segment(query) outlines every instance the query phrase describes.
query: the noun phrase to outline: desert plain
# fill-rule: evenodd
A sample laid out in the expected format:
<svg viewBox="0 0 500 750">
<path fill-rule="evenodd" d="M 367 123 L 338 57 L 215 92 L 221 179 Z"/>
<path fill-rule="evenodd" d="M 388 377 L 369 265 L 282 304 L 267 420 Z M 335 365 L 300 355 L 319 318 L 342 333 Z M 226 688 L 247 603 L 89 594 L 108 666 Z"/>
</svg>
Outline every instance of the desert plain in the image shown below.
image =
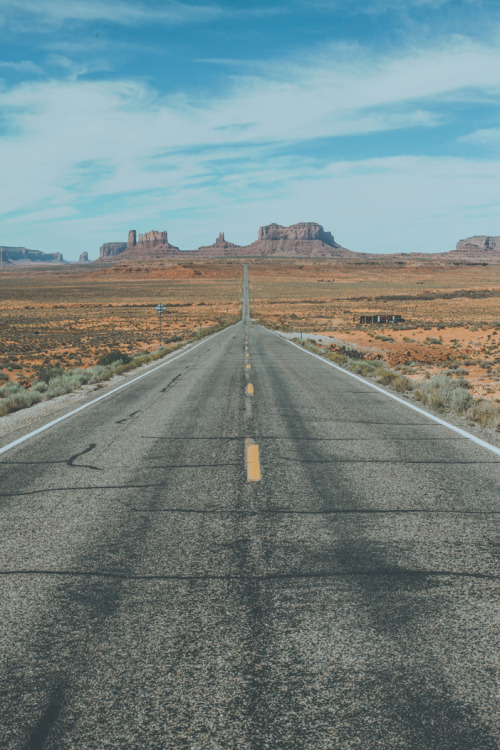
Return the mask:
<svg viewBox="0 0 500 750">
<path fill-rule="evenodd" d="M 466 380 L 474 397 L 500 403 L 500 264 L 400 260 L 378 258 L 374 260 L 254 258 L 188 260 L 176 259 L 121 264 L 109 267 L 67 266 L 27 266 L 0 270 L 0 372 L 28 388 L 36 379 L 39 368 L 48 366 L 89 367 L 110 351 L 118 351 L 129 355 L 156 351 L 158 344 L 158 317 L 154 306 L 161 302 L 168 308 L 162 318 L 163 342 L 181 342 L 212 327 L 237 320 L 240 314 L 243 264 L 249 265 L 251 318 L 256 322 L 299 336 L 318 335 L 331 337 L 333 346 L 357 347 L 367 359 L 382 359 L 414 381 L 440 373 Z M 358 316 L 365 314 L 399 315 L 402 321 L 386 324 L 361 324 Z"/>
</svg>

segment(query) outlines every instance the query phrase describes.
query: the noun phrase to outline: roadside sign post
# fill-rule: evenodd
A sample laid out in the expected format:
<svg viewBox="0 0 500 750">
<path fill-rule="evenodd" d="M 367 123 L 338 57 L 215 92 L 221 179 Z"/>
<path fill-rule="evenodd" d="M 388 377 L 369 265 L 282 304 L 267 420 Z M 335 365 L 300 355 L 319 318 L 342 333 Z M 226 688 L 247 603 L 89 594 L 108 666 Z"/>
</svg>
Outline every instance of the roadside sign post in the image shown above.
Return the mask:
<svg viewBox="0 0 500 750">
<path fill-rule="evenodd" d="M 162 313 L 166 312 L 166 306 L 161 303 L 159 303 L 155 308 L 159 315 L 159 348 L 161 348 L 161 319 Z"/>
</svg>

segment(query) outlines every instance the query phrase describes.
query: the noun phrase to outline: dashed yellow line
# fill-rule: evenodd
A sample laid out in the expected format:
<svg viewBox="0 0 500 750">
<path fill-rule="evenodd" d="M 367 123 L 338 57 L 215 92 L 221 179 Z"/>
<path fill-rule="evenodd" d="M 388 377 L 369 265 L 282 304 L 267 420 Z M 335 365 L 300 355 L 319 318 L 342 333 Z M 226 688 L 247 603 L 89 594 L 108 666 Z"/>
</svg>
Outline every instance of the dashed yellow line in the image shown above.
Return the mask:
<svg viewBox="0 0 500 750">
<path fill-rule="evenodd" d="M 247 395 L 254 395 L 254 388 L 253 384 L 249 383 L 248 383 L 246 387 L 246 391 Z"/>
<path fill-rule="evenodd" d="M 245 463 L 247 471 L 247 481 L 250 482 L 260 481 L 262 477 L 261 476 L 259 446 L 251 441 L 248 437 L 245 441 Z"/>
<path fill-rule="evenodd" d="M 247 351 L 246 356 L 247 357 L 251 356 L 250 355 Z"/>
<path fill-rule="evenodd" d="M 249 363 L 246 365 L 246 369 L 249 370 L 251 369 L 251 365 Z"/>
</svg>

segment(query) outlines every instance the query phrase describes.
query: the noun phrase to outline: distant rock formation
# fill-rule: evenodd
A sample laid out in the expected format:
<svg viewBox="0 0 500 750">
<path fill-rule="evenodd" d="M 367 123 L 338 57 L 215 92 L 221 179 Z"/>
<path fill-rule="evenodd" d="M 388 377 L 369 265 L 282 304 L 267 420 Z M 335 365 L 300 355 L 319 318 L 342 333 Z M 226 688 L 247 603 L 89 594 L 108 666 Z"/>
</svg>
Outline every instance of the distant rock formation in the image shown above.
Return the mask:
<svg viewBox="0 0 500 750">
<path fill-rule="evenodd" d="M 181 252 L 178 247 L 171 245 L 168 241 L 168 235 L 167 231 L 159 231 L 155 230 L 142 234 L 137 234 L 136 230 L 130 230 L 128 234 L 128 241 L 126 247 L 120 254 L 119 260 L 136 260 L 159 259 L 177 255 Z"/>
<path fill-rule="evenodd" d="M 89 263 L 90 261 L 89 262 L 88 252 L 85 251 L 80 254 L 78 262 L 81 263 Z"/>
<path fill-rule="evenodd" d="M 294 240 L 299 241 L 312 241 L 317 240 L 334 247 L 338 247 L 334 240 L 333 235 L 329 232 L 325 232 L 323 228 L 320 224 L 313 222 L 303 222 L 287 227 L 282 226 L 274 223 L 270 225 L 264 226 L 259 229 L 258 241 L 264 241 L 266 240 L 277 241 L 281 240 L 290 241 Z"/>
<path fill-rule="evenodd" d="M 34 250 L 23 247 L 18 247 L 0 246 L 0 262 L 10 264 L 14 264 L 18 265 L 36 263 L 64 263 L 63 255 L 59 252 L 51 253 L 46 253 L 42 251 Z"/>
<path fill-rule="evenodd" d="M 205 257 L 223 257 L 228 256 L 228 257 L 236 255 L 238 251 L 242 249 L 240 246 L 226 240 L 223 232 L 220 232 L 214 244 L 207 246 L 202 246 L 196 251 L 196 254 Z"/>
<path fill-rule="evenodd" d="M 197 250 L 183 252 L 169 243 L 167 232 L 154 230 L 140 235 L 134 230 L 129 230 L 127 243 L 107 243 L 101 246 L 99 260 L 106 262 L 157 259 L 182 255 L 186 257 L 238 257 L 253 256 L 270 257 L 274 256 L 293 257 L 350 257 L 358 255 L 336 243 L 331 232 L 325 231 L 320 224 L 313 222 L 305 222 L 286 227 L 276 224 L 260 227 L 257 241 L 247 246 L 240 246 L 226 240 L 222 231 L 213 244 L 208 246 L 202 246 Z"/>
<path fill-rule="evenodd" d="M 141 245 L 144 247 L 154 247 L 160 245 L 164 245 L 170 247 L 174 247 L 169 244 L 168 239 L 168 235 L 167 231 L 159 231 L 153 230 L 143 234 L 138 235 L 137 245 Z"/>
<path fill-rule="evenodd" d="M 143 234 L 139 233 L 138 236 L 136 230 L 130 230 L 128 236 L 127 249 L 131 249 L 139 245 L 145 248 L 154 247 L 160 245 L 165 245 L 171 247 L 168 242 L 168 235 L 167 231 L 162 231 L 152 230 L 149 232 Z"/>
<path fill-rule="evenodd" d="M 459 256 L 467 258 L 483 258 L 486 256 L 500 256 L 500 236 L 474 236 L 458 241 L 455 250 L 447 254 L 454 256 Z"/>
<path fill-rule="evenodd" d="M 124 252 L 127 248 L 127 243 L 121 242 L 111 242 L 109 243 L 105 243 L 100 247 L 99 260 L 102 261 L 106 261 L 110 259 L 114 259 L 118 255 Z"/>
<path fill-rule="evenodd" d="M 154 259 L 171 256 L 180 253 L 179 248 L 172 245 L 168 242 L 168 235 L 167 231 L 159 231 L 155 230 L 142 234 L 136 232 L 136 230 L 130 230 L 128 233 L 128 239 L 127 243 L 119 242 L 106 243 L 101 246 L 100 250 L 99 261 L 132 260 Z"/>
<path fill-rule="evenodd" d="M 336 243 L 332 234 L 324 230 L 320 224 L 313 222 L 303 222 L 287 227 L 276 224 L 260 227 L 257 241 L 245 248 L 245 255 L 301 257 L 350 257 L 356 254 Z"/>
</svg>

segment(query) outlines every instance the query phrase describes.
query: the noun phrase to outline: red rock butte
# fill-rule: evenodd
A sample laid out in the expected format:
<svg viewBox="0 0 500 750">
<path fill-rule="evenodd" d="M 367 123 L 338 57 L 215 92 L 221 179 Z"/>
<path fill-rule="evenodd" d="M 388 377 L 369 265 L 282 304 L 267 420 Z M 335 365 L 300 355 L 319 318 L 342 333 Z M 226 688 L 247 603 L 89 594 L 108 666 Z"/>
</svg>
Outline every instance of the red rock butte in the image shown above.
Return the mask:
<svg viewBox="0 0 500 750">
<path fill-rule="evenodd" d="M 114 242 L 101 245 L 99 260 L 106 262 L 118 260 L 135 260 L 166 257 L 181 255 L 193 257 L 238 257 L 253 256 L 264 257 L 271 256 L 294 257 L 350 257 L 356 254 L 336 243 L 332 234 L 324 229 L 320 224 L 313 222 L 305 222 L 286 227 L 276 224 L 260 227 L 257 241 L 245 246 L 240 246 L 225 239 L 225 235 L 221 232 L 213 244 L 204 246 L 192 251 L 182 251 L 168 242 L 167 231 L 153 231 L 143 234 L 137 234 L 136 230 L 129 230 L 127 243 Z"/>
<path fill-rule="evenodd" d="M 153 230 L 143 234 L 137 234 L 136 230 L 130 230 L 128 234 L 128 243 L 122 243 L 118 242 L 106 243 L 100 247 L 99 261 L 106 261 L 113 260 L 118 256 L 117 260 L 138 260 L 159 259 L 170 256 L 180 254 L 179 248 L 172 245 L 168 242 L 168 235 L 167 231 L 159 231 Z"/>
</svg>

